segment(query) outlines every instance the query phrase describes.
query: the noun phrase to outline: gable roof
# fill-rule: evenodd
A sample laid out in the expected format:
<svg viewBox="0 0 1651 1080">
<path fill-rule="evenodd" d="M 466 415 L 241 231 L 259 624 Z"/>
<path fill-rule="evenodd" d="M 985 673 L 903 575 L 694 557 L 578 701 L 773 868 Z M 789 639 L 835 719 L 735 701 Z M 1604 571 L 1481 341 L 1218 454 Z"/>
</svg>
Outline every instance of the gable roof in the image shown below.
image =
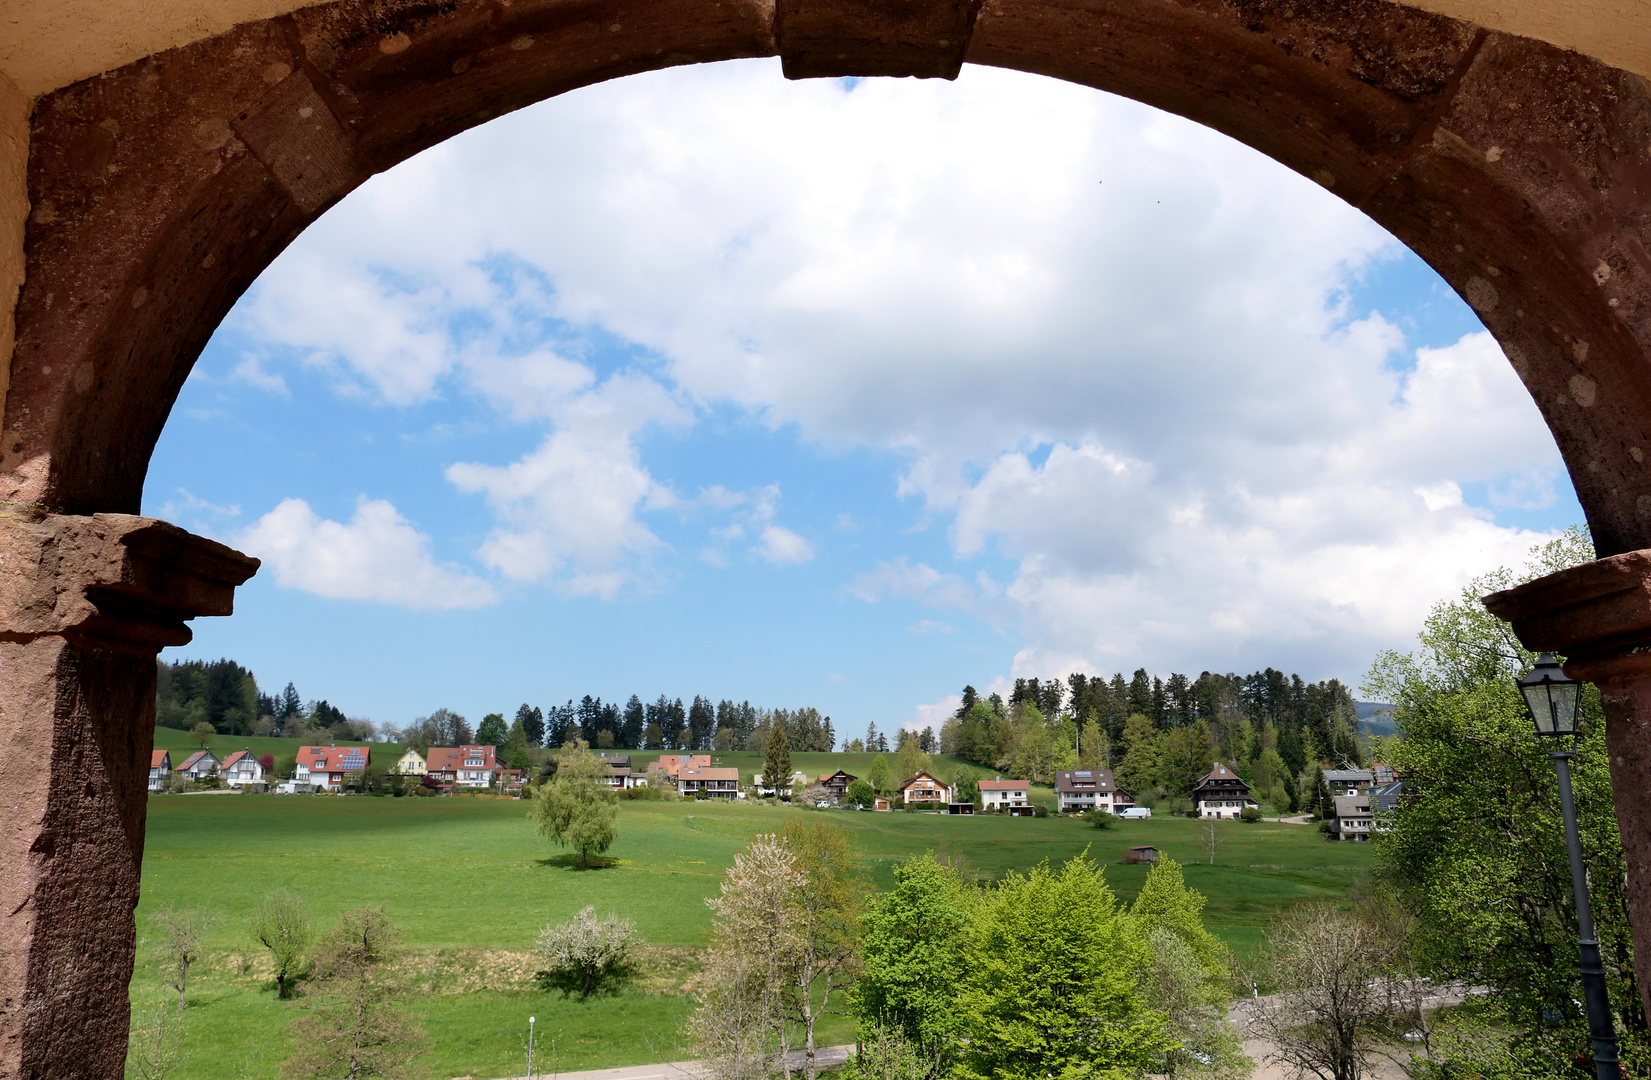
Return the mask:
<svg viewBox="0 0 1651 1080">
<path fill-rule="evenodd" d="M 731 767 L 683 766 L 677 771 L 677 780 L 731 780 L 737 783 L 739 779 L 739 769 Z"/>
<path fill-rule="evenodd" d="M 426 762 L 429 772 L 441 772 L 456 771 L 460 766 L 462 755 L 459 748 L 431 746 L 426 753 Z"/>
<path fill-rule="evenodd" d="M 921 780 L 926 779 L 932 782 L 935 786 L 948 788 L 952 786 L 940 781 L 930 773 L 925 770 L 919 772 L 909 779 L 900 785 L 899 790 L 903 791 L 911 787 L 916 784 Z"/>
<path fill-rule="evenodd" d="M 182 764 L 177 767 L 177 771 L 185 771 L 191 769 L 204 758 L 211 758 L 214 764 L 218 759 L 212 754 L 210 750 L 200 750 L 190 755 Z"/>
<path fill-rule="evenodd" d="M 1191 792 L 1195 799 L 1199 792 L 1207 788 L 1214 792 L 1230 793 L 1240 791 L 1247 793 L 1250 786 L 1225 764 L 1216 761 L 1211 771 L 1198 781 Z"/>
<path fill-rule="evenodd" d="M 233 752 L 222 761 L 220 767 L 222 771 L 226 771 L 235 764 L 243 759 L 257 760 L 251 756 L 250 750 L 242 750 Z"/>
<path fill-rule="evenodd" d="M 982 791 L 1029 791 L 1029 780 L 1019 779 L 997 780 L 983 780 L 978 782 L 978 788 Z"/>
<path fill-rule="evenodd" d="M 1100 793 L 1114 790 L 1113 775 L 1110 770 L 1097 769 L 1095 770 L 1078 770 L 1060 771 L 1056 773 L 1055 791 L 1063 793 L 1093 792 Z"/>
<path fill-rule="evenodd" d="M 365 770 L 370 759 L 370 748 L 357 746 L 334 747 L 304 746 L 299 748 L 298 763 L 313 772 L 348 772 Z"/>
<path fill-rule="evenodd" d="M 839 768 L 836 772 L 829 774 L 821 774 L 819 781 L 822 784 L 827 784 L 836 781 L 844 785 L 851 783 L 858 778 L 852 774 L 850 774 Z"/>
<path fill-rule="evenodd" d="M 169 751 L 162 749 L 152 751 L 151 764 L 150 768 L 153 769 L 165 767 L 170 769 Z"/>
<path fill-rule="evenodd" d="M 1345 817 L 1365 815 L 1370 815 L 1372 811 L 1369 798 L 1365 796 L 1334 796 L 1335 813 L 1337 817 Z"/>
<path fill-rule="evenodd" d="M 1373 779 L 1372 772 L 1365 770 L 1323 770 L 1323 777 L 1327 783 L 1338 784 L 1352 784 L 1370 783 Z"/>
</svg>

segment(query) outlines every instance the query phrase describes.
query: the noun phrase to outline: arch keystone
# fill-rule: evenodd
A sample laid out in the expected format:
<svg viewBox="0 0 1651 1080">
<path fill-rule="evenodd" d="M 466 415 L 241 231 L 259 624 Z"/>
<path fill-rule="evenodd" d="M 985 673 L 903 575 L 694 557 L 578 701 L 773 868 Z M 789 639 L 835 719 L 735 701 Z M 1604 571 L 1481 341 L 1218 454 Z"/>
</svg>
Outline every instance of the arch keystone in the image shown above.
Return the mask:
<svg viewBox="0 0 1651 1080">
<path fill-rule="evenodd" d="M 778 0 L 775 7 L 775 36 L 786 79 L 881 76 L 956 79 L 966 55 L 982 0 Z"/>
</svg>

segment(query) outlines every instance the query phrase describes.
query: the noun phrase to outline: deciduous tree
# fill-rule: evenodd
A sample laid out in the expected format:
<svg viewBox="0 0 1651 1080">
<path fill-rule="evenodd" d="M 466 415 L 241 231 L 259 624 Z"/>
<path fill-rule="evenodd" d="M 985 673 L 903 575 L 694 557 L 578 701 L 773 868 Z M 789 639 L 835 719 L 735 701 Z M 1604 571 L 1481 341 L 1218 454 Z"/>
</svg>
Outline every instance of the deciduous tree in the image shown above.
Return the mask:
<svg viewBox="0 0 1651 1080">
<path fill-rule="evenodd" d="M 186 990 L 189 970 L 200 958 L 203 939 L 216 919 L 201 908 L 180 909 L 169 905 L 150 917 L 159 937 L 158 946 L 167 984 L 177 992 L 177 1009 L 182 1012 L 186 1007 Z"/>
<path fill-rule="evenodd" d="M 279 999 L 291 997 L 295 982 L 308 971 L 310 964 L 309 952 L 314 939 L 314 933 L 302 898 L 285 890 L 277 890 L 264 897 L 254 915 L 250 928 L 251 936 L 270 953 Z"/>
<path fill-rule="evenodd" d="M 572 919 L 560 924 L 546 925 L 540 936 L 536 950 L 552 979 L 560 978 L 578 986 L 582 996 L 589 996 L 603 979 L 620 975 L 630 968 L 639 940 L 634 923 L 611 914 L 605 919 L 597 919 L 594 906 L 587 906 Z"/>
<path fill-rule="evenodd" d="M 615 793 L 605 784 L 606 765 L 580 743 L 561 752 L 555 777 L 535 790 L 529 816 L 535 823 L 540 833 L 562 847 L 571 847 L 580 853 L 581 868 L 588 868 L 590 856 L 605 851 L 617 837 L 617 801 Z"/>
<path fill-rule="evenodd" d="M 852 997 L 862 1043 L 873 1044 L 894 1032 L 928 1068 L 918 1077 L 936 1077 L 952 1062 L 961 1047 L 964 1031 L 956 1003 L 957 990 L 967 980 L 971 934 L 971 907 L 967 890 L 956 872 L 938 861 L 932 853 L 913 858 L 895 867 L 893 889 L 873 897 L 863 919 L 863 972 Z"/>
<path fill-rule="evenodd" d="M 400 990 L 384 973 L 399 950 L 400 929 L 387 921 L 382 908 L 362 907 L 342 914 L 340 924 L 326 935 L 318 948 L 317 982 L 308 1014 L 287 1027 L 297 1049 L 284 1065 L 281 1074 L 291 1080 L 338 1077 L 342 1080 L 390 1080 L 405 1077 L 410 1063 L 423 1052 L 424 1035 L 395 1000 Z"/>
<path fill-rule="evenodd" d="M 1027 875 L 1011 873 L 989 893 L 977 925 L 969 976 L 956 1004 L 970 1039 L 954 1073 L 964 1079 L 1041 1080 L 1049 1076 L 1105 1076 L 1108 1070 L 1148 1069 L 1172 1043 L 1162 1032 L 1163 1018 L 1147 1009 L 1140 995 L 1140 982 L 1150 960 L 1146 943 L 1115 900 L 1098 866 L 1080 855 L 1057 872 L 1044 863 Z"/>
</svg>

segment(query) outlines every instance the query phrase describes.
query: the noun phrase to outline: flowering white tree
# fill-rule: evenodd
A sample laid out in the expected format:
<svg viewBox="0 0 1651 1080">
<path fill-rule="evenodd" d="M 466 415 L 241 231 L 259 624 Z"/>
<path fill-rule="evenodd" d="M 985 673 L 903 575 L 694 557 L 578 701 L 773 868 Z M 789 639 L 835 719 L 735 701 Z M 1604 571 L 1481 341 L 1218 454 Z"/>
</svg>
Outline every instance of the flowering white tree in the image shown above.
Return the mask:
<svg viewBox="0 0 1651 1080">
<path fill-rule="evenodd" d="M 594 907 L 587 906 L 572 919 L 562 924 L 547 926 L 540 935 L 537 950 L 549 974 L 562 976 L 580 984 L 582 994 L 588 996 L 603 978 L 622 972 L 631 965 L 639 940 L 634 924 L 615 915 L 598 920 Z"/>
</svg>

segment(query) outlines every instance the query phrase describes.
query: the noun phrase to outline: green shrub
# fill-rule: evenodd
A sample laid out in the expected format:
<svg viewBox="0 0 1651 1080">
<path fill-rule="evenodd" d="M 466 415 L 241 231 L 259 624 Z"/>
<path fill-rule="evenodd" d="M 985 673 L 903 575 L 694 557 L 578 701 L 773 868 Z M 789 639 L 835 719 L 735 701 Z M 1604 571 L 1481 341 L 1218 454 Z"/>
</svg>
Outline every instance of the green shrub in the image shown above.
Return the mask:
<svg viewBox="0 0 1651 1080">
<path fill-rule="evenodd" d="M 1240 817 L 1243 822 L 1249 823 L 1253 823 L 1261 821 L 1263 817 L 1262 812 L 1259 807 L 1251 806 L 1245 806 L 1241 812 Z"/>
<path fill-rule="evenodd" d="M 1049 814 L 1048 807 L 1041 805 L 1037 805 L 1034 809 L 1034 818 L 1046 818 Z"/>
<path fill-rule="evenodd" d="M 1106 810 L 1097 808 L 1088 811 L 1079 816 L 1092 827 L 1099 829 L 1110 829 L 1115 827 L 1119 820 L 1115 815 Z"/>
</svg>

